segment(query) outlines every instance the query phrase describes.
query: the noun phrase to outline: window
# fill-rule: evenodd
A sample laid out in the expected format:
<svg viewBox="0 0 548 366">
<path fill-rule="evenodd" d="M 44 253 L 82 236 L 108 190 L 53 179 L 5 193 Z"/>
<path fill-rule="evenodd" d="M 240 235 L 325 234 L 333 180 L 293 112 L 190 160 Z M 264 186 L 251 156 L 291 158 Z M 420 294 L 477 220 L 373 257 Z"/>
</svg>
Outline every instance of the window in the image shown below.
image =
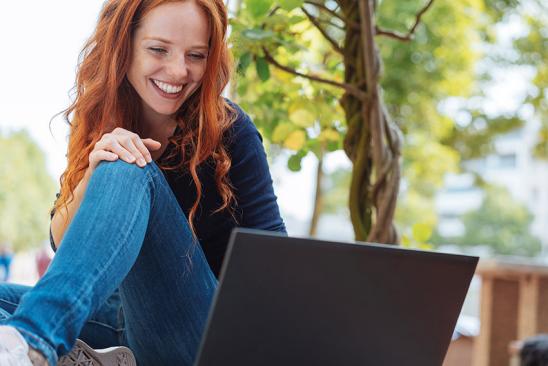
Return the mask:
<svg viewBox="0 0 548 366">
<path fill-rule="evenodd" d="M 517 160 L 515 152 L 510 154 L 503 154 L 499 155 L 497 167 L 503 169 L 508 169 L 515 168 L 516 166 Z"/>
</svg>

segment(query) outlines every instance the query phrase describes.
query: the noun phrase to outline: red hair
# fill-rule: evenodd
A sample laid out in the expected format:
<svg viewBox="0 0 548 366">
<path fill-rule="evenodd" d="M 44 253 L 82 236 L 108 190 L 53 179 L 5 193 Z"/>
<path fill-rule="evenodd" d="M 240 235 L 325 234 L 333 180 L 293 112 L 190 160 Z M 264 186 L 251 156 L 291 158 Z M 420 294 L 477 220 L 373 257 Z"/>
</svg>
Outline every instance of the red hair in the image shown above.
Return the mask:
<svg viewBox="0 0 548 366">
<path fill-rule="evenodd" d="M 182 133 L 170 139 L 177 147 L 167 160 L 176 155 L 182 157 L 176 166 L 160 166 L 166 169 L 188 169 L 194 182 L 197 196 L 188 217 L 191 228 L 194 233 L 193 221 L 201 197 L 202 189 L 196 169 L 201 163 L 210 158 L 214 160 L 216 185 L 224 203 L 215 212 L 229 208 L 234 197 L 228 178 L 231 162 L 223 141 L 223 134 L 234 122 L 234 111 L 221 95 L 231 76 L 232 60 L 226 43 L 228 20 L 227 10 L 222 0 L 111 0 L 106 2 L 100 14 L 96 29 L 82 50 L 74 88 L 75 94 L 74 102 L 64 111 L 64 116 L 70 126 L 70 134 L 67 158 L 67 167 L 60 179 L 60 195 L 53 208 L 66 207 L 73 198 L 73 193 L 89 165 L 89 155 L 102 135 L 118 127 L 138 132 L 141 112 L 139 97 L 126 78 L 132 52 L 132 38 L 143 17 L 154 8 L 165 3 L 180 1 L 192 1 L 203 9 L 209 20 L 210 37 L 207 64 L 200 87 L 185 101 L 176 115 L 177 122 Z"/>
</svg>

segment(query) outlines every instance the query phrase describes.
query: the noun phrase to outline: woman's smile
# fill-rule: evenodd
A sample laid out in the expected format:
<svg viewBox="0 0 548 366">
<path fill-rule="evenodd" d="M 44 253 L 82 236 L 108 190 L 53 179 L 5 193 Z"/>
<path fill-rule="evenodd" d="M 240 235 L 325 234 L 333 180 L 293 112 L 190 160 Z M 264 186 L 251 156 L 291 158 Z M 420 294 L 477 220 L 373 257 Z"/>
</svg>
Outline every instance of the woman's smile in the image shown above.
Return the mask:
<svg viewBox="0 0 548 366">
<path fill-rule="evenodd" d="M 154 90 L 156 90 L 159 95 L 164 98 L 175 100 L 179 98 L 183 95 L 184 89 L 184 84 L 176 85 L 166 83 L 155 79 L 151 79 L 151 84 Z"/>
</svg>

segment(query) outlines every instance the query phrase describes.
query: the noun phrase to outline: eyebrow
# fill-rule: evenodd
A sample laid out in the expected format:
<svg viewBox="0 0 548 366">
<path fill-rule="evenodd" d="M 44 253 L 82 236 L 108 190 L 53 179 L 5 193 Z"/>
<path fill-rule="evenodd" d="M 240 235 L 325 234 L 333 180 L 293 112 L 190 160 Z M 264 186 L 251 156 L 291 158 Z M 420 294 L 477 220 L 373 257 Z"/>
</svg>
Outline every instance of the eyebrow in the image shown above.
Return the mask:
<svg viewBox="0 0 548 366">
<path fill-rule="evenodd" d="M 173 44 L 173 42 L 169 40 L 165 39 L 161 37 L 146 37 L 142 39 L 145 40 L 154 40 L 162 42 L 168 44 Z M 190 47 L 193 49 L 203 49 L 208 50 L 209 48 L 209 46 L 201 44 Z"/>
</svg>

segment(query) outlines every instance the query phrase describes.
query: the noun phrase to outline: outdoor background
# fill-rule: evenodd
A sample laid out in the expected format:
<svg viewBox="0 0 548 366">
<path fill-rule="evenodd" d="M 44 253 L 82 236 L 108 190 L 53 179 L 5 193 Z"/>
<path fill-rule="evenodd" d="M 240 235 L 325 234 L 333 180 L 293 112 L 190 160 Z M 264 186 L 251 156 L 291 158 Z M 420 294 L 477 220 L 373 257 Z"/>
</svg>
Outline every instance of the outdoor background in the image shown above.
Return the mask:
<svg viewBox="0 0 548 366">
<path fill-rule="evenodd" d="M 408 41 L 386 35 L 375 36 L 383 67 L 380 82 L 387 111 L 403 133 L 402 174 L 395 220 L 403 246 L 476 254 L 486 258 L 498 256 L 522 257 L 524 261 L 545 263 L 548 253 L 548 125 L 547 6 L 540 0 L 435 0 L 423 15 Z M 270 57 L 298 72 L 341 81 L 344 73 L 340 49 L 342 21 L 336 17 L 321 16 L 315 1 L 279 0 L 281 8 L 273 12 L 273 0 L 233 0 L 229 5 L 233 14 L 231 44 L 239 71 L 226 93 L 248 112 L 264 136 L 279 204 L 290 235 L 352 241 L 355 237 L 347 206 L 352 164 L 343 150 L 343 140 L 348 128 L 339 100 L 343 93 L 335 87 L 298 77 L 275 66 Z M 103 0 L 34 1 L 5 4 L 0 14 L 0 200 L 0 245 L 15 253 L 10 281 L 32 284 L 37 278 L 35 259 L 40 249 L 48 246 L 49 209 L 53 203 L 65 165 L 68 126 L 61 116 L 53 117 L 68 106 L 80 49 L 93 29 Z M 376 16 L 378 26 L 404 36 L 416 22 L 416 16 L 428 1 L 408 0 L 384 0 L 377 3 Z M 463 313 L 477 326 L 479 282 L 474 282 Z M 328 34 L 320 33 L 310 19 L 320 20 Z M 335 2 L 318 1 L 330 10 L 337 11 Z"/>
</svg>

